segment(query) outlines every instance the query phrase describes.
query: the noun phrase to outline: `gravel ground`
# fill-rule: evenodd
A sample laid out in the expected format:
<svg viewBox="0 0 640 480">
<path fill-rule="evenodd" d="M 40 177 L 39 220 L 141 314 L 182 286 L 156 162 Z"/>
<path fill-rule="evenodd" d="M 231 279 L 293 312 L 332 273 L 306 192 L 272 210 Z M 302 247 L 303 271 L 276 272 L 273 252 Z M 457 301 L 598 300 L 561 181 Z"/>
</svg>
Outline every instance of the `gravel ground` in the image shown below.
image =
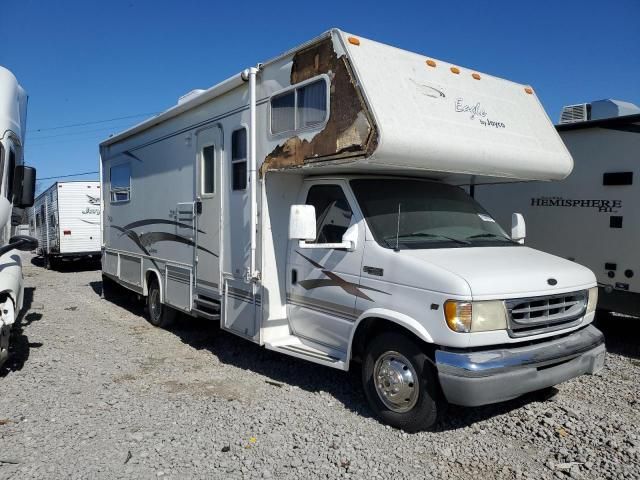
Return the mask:
<svg viewBox="0 0 640 480">
<path fill-rule="evenodd" d="M 270 352 L 216 329 L 211 323 L 186 319 L 170 332 L 151 327 L 144 319 L 142 304 L 125 293 L 113 303 L 100 299 L 100 272 L 92 265 L 58 272 L 44 270 L 36 260 L 25 254 L 26 312 L 14 334 L 14 350 L 0 377 L 0 478 L 394 478 L 510 479 L 515 478 L 640 478 L 640 321 L 615 318 L 602 319 L 609 352 L 605 369 L 599 376 L 584 376 L 559 386 L 557 390 L 493 406 L 470 409 L 452 407 L 436 431 L 410 435 L 384 426 L 370 416 L 357 375 L 343 373 Z"/>
</svg>

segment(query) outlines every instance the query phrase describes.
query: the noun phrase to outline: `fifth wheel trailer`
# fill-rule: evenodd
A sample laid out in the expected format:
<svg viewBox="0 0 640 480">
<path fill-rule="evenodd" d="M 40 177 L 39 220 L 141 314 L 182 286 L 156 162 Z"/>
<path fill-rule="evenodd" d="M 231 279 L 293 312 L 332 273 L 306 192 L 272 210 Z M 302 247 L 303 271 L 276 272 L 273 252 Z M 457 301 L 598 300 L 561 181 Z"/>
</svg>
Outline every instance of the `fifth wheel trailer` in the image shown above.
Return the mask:
<svg viewBox="0 0 640 480">
<path fill-rule="evenodd" d="M 38 239 L 39 245 L 37 253 L 45 259 L 45 265 L 49 268 L 62 261 L 75 261 L 84 259 L 99 258 L 101 254 L 100 201 L 100 185 L 98 181 L 69 181 L 55 183 L 37 197 L 33 206 L 28 213 L 28 219 L 31 233 Z"/>
<path fill-rule="evenodd" d="M 524 224 L 516 214 L 510 237 L 462 188 L 472 183 L 523 180 L 563 180 L 572 170 L 572 160 L 532 88 L 332 29 L 315 39 L 207 89 L 191 91 L 168 110 L 100 144 L 103 215 L 103 282 L 106 295 L 116 282 L 146 297 L 150 323 L 165 327 L 179 312 L 220 321 L 221 328 L 271 350 L 344 371 L 360 365 L 365 393 L 376 416 L 394 426 L 415 431 L 433 426 L 444 399 L 467 406 L 503 401 L 602 368 L 605 353 L 602 334 L 591 325 L 598 291 L 593 273 L 578 264 L 523 246 Z"/>
<path fill-rule="evenodd" d="M 615 100 L 601 100 L 564 107 L 557 129 L 562 139 L 574 158 L 574 170 L 568 178 L 560 182 L 531 182 L 508 185 L 504 184 L 476 187 L 475 196 L 495 217 L 503 226 L 509 224 L 512 208 L 523 213 L 530 229 L 527 241 L 530 246 L 586 265 L 595 273 L 600 287 L 598 309 L 640 317 L 640 187 L 640 108 L 632 104 Z"/>
<path fill-rule="evenodd" d="M 0 66 L 0 366 L 8 359 L 12 328 L 22 309 L 24 296 L 24 283 L 21 258 L 17 250 L 31 250 L 37 246 L 33 238 L 23 235 L 11 236 L 12 210 L 28 207 L 33 204 L 35 185 L 35 169 L 23 166 L 25 136 L 26 130 L 27 95 L 25 90 L 21 87 L 13 73 Z"/>
</svg>

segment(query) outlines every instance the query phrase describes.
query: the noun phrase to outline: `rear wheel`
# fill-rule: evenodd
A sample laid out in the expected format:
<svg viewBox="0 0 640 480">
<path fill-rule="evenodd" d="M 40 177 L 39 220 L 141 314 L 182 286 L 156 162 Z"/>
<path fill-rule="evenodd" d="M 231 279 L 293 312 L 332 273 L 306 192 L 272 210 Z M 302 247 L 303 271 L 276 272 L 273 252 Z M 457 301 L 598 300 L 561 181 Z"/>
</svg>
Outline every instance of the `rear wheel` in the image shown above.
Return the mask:
<svg viewBox="0 0 640 480">
<path fill-rule="evenodd" d="M 439 398 L 436 372 L 429 358 L 416 341 L 400 333 L 388 332 L 379 335 L 372 340 L 366 348 L 362 370 L 362 380 L 365 393 L 370 406 L 378 418 L 391 426 L 410 432 L 429 429 L 435 424 L 442 404 Z"/>
<path fill-rule="evenodd" d="M 153 325 L 160 328 L 168 328 L 173 322 L 176 315 L 176 311 L 165 305 L 161 301 L 161 294 L 159 285 L 157 280 L 154 276 L 149 283 L 147 299 L 147 313 L 149 322 Z"/>
</svg>

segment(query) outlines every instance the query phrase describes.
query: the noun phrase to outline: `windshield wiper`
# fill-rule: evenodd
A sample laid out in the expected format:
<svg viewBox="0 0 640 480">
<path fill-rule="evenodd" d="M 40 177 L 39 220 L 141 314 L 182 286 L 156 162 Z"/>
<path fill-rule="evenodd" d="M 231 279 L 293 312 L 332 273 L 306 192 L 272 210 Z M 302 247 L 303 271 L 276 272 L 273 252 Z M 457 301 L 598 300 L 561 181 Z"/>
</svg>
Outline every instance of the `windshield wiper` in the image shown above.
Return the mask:
<svg viewBox="0 0 640 480">
<path fill-rule="evenodd" d="M 497 238 L 509 241 L 509 242 L 513 242 L 514 241 L 505 236 L 491 233 L 484 233 L 480 234 L 477 234 L 466 237 L 466 239 L 485 238 Z"/>
<path fill-rule="evenodd" d="M 413 232 L 415 233 L 398 235 L 398 238 L 426 237 L 433 238 L 439 238 L 448 240 L 458 244 L 462 244 L 467 245 L 472 244 L 469 241 L 446 236 L 438 234 L 423 233 L 417 232 Z M 385 238 L 385 242 L 390 239 L 395 239 L 395 236 Z"/>
</svg>

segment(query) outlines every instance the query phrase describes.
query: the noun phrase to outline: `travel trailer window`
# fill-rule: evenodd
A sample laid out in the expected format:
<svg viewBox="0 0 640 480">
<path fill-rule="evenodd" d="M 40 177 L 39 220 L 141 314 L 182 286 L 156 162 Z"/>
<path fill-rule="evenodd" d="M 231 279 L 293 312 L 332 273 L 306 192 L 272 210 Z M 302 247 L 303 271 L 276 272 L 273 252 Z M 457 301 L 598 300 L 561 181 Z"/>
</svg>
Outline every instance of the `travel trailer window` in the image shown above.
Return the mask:
<svg viewBox="0 0 640 480">
<path fill-rule="evenodd" d="M 341 187 L 337 185 L 315 185 L 309 189 L 306 203 L 314 207 L 316 214 L 316 223 L 317 239 L 312 243 L 340 243 L 344 234 L 350 225 L 352 216 L 352 210 L 344 193 Z"/>
<path fill-rule="evenodd" d="M 512 241 L 489 214 L 460 188 L 447 184 L 407 179 L 387 179 L 359 179 L 351 181 L 351 185 L 375 240 L 383 247 L 392 248 L 397 246 L 401 249 L 415 249 L 490 246 L 515 246 L 520 244 Z"/>
<path fill-rule="evenodd" d="M 232 134 L 232 155 L 231 159 L 232 163 L 232 190 L 245 190 L 247 185 L 247 132 L 245 128 L 235 130 Z"/>
<path fill-rule="evenodd" d="M 50 223 L 51 227 L 56 227 L 56 221 L 55 216 L 53 213 L 50 217 Z"/>
<path fill-rule="evenodd" d="M 214 165 L 215 154 L 214 145 L 204 146 L 201 153 L 202 185 L 202 194 L 213 194 L 215 189 L 215 163 Z"/>
<path fill-rule="evenodd" d="M 3 145 L 0 142 L 0 188 L 1 188 L 4 176 L 4 169 L 5 161 L 4 154 L 5 154 Z"/>
<path fill-rule="evenodd" d="M 271 133 L 276 134 L 300 130 L 322 124 L 327 119 L 327 82 L 322 78 L 293 88 L 273 96 L 271 100 Z"/>
<path fill-rule="evenodd" d="M 36 227 L 40 227 L 41 223 L 40 215 L 41 214 L 37 213 L 35 218 L 36 220 Z"/>
<path fill-rule="evenodd" d="M 128 201 L 130 198 L 130 185 L 131 175 L 130 164 L 124 164 L 111 167 L 110 173 L 111 203 Z"/>
</svg>

